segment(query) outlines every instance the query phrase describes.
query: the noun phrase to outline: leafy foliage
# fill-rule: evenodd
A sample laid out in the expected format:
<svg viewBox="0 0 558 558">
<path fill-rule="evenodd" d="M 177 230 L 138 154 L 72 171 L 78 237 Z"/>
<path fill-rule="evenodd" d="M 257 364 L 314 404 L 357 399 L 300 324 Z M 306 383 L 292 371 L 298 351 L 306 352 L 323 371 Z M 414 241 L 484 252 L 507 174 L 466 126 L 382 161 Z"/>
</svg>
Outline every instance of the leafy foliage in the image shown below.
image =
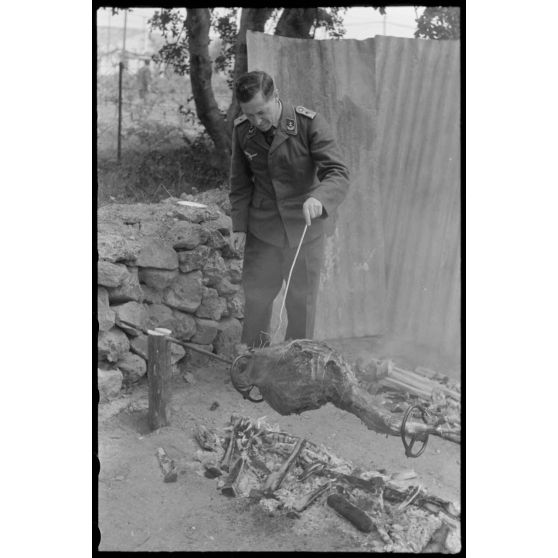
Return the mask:
<svg viewBox="0 0 558 558">
<path fill-rule="evenodd" d="M 163 9 L 156 12 L 149 22 L 151 30 L 160 30 L 166 43 L 154 57 L 154 62 L 164 62 L 172 66 L 178 74 L 183 75 L 189 72 L 188 36 L 186 29 L 186 15 L 185 10 L 171 9 Z M 232 75 L 238 30 L 236 22 L 239 8 L 222 8 L 218 10 L 211 8 L 211 26 L 218 33 L 220 42 L 220 53 L 214 58 L 215 69 L 226 74 L 228 86 L 232 88 Z M 347 9 L 343 7 L 318 8 L 318 14 L 314 23 L 314 31 L 320 28 L 325 29 L 329 38 L 342 38 L 346 31 L 343 26 L 343 18 Z M 279 8 L 274 10 L 270 18 L 274 28 L 281 14 L 283 9 Z M 376 8 L 382 13 L 385 8 Z"/>
<path fill-rule="evenodd" d="M 314 34 L 317 29 L 322 28 L 326 31 L 329 37 L 337 39 L 342 38 L 346 32 L 346 30 L 343 25 L 343 18 L 347 9 L 344 7 L 333 7 L 328 9 L 322 8 L 318 8 L 318 16 L 315 23 L 314 30 Z"/>
<path fill-rule="evenodd" d="M 216 70 L 226 73 L 228 86 L 232 88 L 232 75 L 234 67 L 234 57 L 238 30 L 236 23 L 238 8 L 228 8 L 224 15 L 217 16 L 215 10 L 211 10 L 211 24 L 219 34 L 220 42 L 220 52 L 214 61 Z"/>
<path fill-rule="evenodd" d="M 458 40 L 460 37 L 460 7 L 426 7 L 420 17 L 416 19 L 417 25 L 417 29 L 415 33 L 415 38 L 421 38 L 439 40 Z"/>
<path fill-rule="evenodd" d="M 149 21 L 151 30 L 157 30 L 161 31 L 165 44 L 153 58 L 156 63 L 163 62 L 171 65 L 177 74 L 182 75 L 188 74 L 190 69 L 189 62 L 188 35 L 186 24 L 186 15 L 179 10 L 167 9 L 163 9 L 160 11 L 156 11 L 153 16 Z"/>
</svg>

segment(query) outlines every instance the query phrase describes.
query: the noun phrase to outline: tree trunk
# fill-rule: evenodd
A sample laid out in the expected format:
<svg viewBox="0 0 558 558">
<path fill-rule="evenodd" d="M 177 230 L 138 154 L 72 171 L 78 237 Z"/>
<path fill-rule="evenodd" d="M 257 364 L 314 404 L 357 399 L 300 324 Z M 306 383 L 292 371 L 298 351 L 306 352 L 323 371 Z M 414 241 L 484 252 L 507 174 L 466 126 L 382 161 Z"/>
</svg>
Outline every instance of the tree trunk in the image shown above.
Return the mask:
<svg viewBox="0 0 558 558">
<path fill-rule="evenodd" d="M 215 162 L 218 167 L 228 169 L 230 158 L 231 138 L 227 131 L 226 124 L 215 99 L 211 83 L 212 69 L 212 64 L 209 54 L 209 43 L 210 13 L 208 8 L 188 8 L 186 24 L 189 36 L 190 70 L 191 85 L 198 117 L 207 131 L 214 143 L 216 152 Z"/>
<path fill-rule="evenodd" d="M 275 34 L 282 36 L 296 38 L 311 39 L 310 30 L 315 23 L 317 18 L 318 12 L 318 8 L 285 8 L 276 27 Z"/>
<path fill-rule="evenodd" d="M 235 80 L 243 73 L 248 71 L 247 49 L 246 36 L 248 30 L 263 32 L 266 24 L 273 12 L 273 8 L 242 8 L 240 25 L 235 50 L 235 61 L 233 73 L 233 79 Z M 233 87 L 233 95 L 230 107 L 227 112 L 227 130 L 230 136 L 234 125 L 234 120 L 239 112 L 239 107 Z"/>
</svg>

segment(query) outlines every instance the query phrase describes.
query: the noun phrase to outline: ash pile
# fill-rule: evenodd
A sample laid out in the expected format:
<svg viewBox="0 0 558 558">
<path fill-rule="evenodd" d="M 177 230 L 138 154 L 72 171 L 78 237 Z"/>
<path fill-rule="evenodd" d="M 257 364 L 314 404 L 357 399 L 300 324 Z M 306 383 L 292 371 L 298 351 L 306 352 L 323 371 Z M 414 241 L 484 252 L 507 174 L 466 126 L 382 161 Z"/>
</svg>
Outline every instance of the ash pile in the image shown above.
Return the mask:
<svg viewBox="0 0 558 558">
<path fill-rule="evenodd" d="M 340 528 L 362 539 L 363 544 L 377 552 L 429 552 L 456 553 L 461 549 L 460 534 L 460 512 L 458 504 L 446 501 L 428 493 L 417 481 L 417 475 L 411 471 L 392 474 L 382 470 L 364 472 L 322 446 L 284 432 L 260 419 L 255 419 L 233 415 L 222 432 L 197 424 L 194 436 L 202 449 L 197 452 L 197 459 L 202 462 L 207 478 L 214 479 L 221 494 L 228 497 L 246 498 L 269 514 L 283 514 L 315 526 L 322 524 L 326 516 L 335 518 Z"/>
</svg>

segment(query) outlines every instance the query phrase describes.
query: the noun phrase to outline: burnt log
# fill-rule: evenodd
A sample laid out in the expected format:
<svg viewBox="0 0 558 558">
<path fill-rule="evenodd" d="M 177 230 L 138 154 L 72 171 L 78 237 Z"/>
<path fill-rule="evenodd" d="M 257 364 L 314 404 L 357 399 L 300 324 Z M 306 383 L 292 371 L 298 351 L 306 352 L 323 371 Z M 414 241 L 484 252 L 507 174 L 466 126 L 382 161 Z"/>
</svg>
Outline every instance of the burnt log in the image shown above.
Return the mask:
<svg viewBox="0 0 558 558">
<path fill-rule="evenodd" d="M 231 371 L 234 386 L 240 391 L 249 391 L 252 386 L 257 387 L 265 401 L 275 410 L 282 415 L 298 414 L 319 408 L 328 403 L 359 417 L 368 428 L 377 432 L 397 436 L 401 434 L 402 418 L 389 412 L 384 406 L 381 398 L 370 394 L 360 382 L 351 364 L 336 351 L 325 343 L 309 340 L 296 340 L 290 342 L 254 350 L 243 357 Z M 423 440 L 429 433 L 460 444 L 460 433 L 443 425 L 434 425 L 413 421 L 410 417 L 405 426 L 405 435 Z"/>
<path fill-rule="evenodd" d="M 291 454 L 279 470 L 271 473 L 268 477 L 264 486 L 264 493 L 269 494 L 280 488 L 282 482 L 287 474 L 294 464 L 300 452 L 305 441 L 304 439 L 300 439 L 296 444 Z"/>
<path fill-rule="evenodd" d="M 362 510 L 350 502 L 344 497 L 339 494 L 332 494 L 327 499 L 327 504 L 343 517 L 349 521 L 359 530 L 366 533 L 370 533 L 374 528 L 374 524 L 369 516 Z"/>
</svg>

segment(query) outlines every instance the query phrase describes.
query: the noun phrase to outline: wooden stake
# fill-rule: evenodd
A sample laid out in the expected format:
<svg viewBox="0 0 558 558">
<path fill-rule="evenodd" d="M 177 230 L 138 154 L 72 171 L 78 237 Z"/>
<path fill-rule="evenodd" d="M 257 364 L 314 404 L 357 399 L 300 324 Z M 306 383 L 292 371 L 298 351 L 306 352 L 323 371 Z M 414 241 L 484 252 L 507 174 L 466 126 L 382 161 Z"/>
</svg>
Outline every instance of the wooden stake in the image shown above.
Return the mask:
<svg viewBox="0 0 558 558">
<path fill-rule="evenodd" d="M 148 380 L 149 402 L 148 420 L 150 429 L 155 430 L 169 424 L 167 406 L 169 402 L 170 394 L 171 363 L 170 358 L 170 348 L 168 342 L 168 336 L 164 331 L 156 330 L 148 330 Z"/>
</svg>

